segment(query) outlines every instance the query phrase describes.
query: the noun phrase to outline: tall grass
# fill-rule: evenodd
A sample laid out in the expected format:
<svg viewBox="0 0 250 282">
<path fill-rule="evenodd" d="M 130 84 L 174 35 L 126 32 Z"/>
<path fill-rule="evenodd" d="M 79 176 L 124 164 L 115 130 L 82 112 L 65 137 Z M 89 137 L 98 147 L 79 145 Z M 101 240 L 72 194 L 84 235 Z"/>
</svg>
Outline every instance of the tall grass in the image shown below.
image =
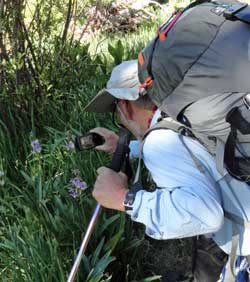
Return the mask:
<svg viewBox="0 0 250 282">
<path fill-rule="evenodd" d="M 106 126 L 112 128 L 109 116 L 101 117 L 83 112 L 84 105 L 105 85 L 113 66 L 124 60 L 136 58 L 138 53 L 154 35 L 158 22 L 146 22 L 134 33 L 119 33 L 112 35 L 103 35 L 86 44 L 67 40 L 67 22 L 69 13 L 77 7 L 78 1 L 53 1 L 47 0 L 35 1 L 0 1 L 0 16 L 2 29 L 0 33 L 1 64 L 0 75 L 0 239 L 0 280 L 4 282 L 22 281 L 29 282 L 61 282 L 66 280 L 96 204 L 91 195 L 91 188 L 95 180 L 96 170 L 99 166 L 109 164 L 110 158 L 103 154 L 92 151 L 85 151 L 81 153 L 68 149 L 67 144 L 74 139 L 75 135 L 83 133 L 96 126 Z M 159 276 L 145 278 L 143 267 L 143 230 L 129 221 L 123 213 L 111 213 L 103 210 L 79 269 L 76 281 L 96 282 L 101 281 L 159 281 Z M 78 177 L 89 186 L 76 198 L 70 197 L 71 179 Z M 30 144 L 37 139 L 41 146 L 41 152 L 35 152 Z"/>
<path fill-rule="evenodd" d="M 58 34 L 39 34 L 39 30 L 46 24 L 40 16 L 38 25 L 33 24 L 28 34 L 33 45 L 32 49 L 15 50 L 10 48 L 22 40 L 22 34 L 18 34 L 9 41 L 7 37 L 4 42 L 9 46 L 8 56 L 3 60 L 5 83 L 1 85 L 0 99 L 2 104 L 0 123 L 0 169 L 1 173 L 0 180 L 0 280 L 4 282 L 20 281 L 31 282 L 65 281 L 71 268 L 96 203 L 92 198 L 91 187 L 95 180 L 97 166 L 109 164 L 110 158 L 92 151 L 78 153 L 74 150 L 67 150 L 67 144 L 74 139 L 74 135 L 83 133 L 96 126 L 110 126 L 109 115 L 105 120 L 83 112 L 83 108 L 93 95 L 97 93 L 105 84 L 113 65 L 127 59 L 134 58 L 145 43 L 149 27 L 139 34 L 118 35 L 108 41 L 106 47 L 95 54 L 91 51 L 93 47 L 88 44 L 62 42 Z M 102 281 L 138 281 L 145 277 L 140 265 L 140 248 L 144 232 L 139 228 L 133 229 L 132 223 L 126 220 L 126 215 L 119 213 L 111 213 L 103 210 L 78 272 L 77 281 L 97 282 Z M 89 185 L 78 198 L 72 198 L 69 193 L 71 185 L 70 180 L 76 177 L 84 181 Z M 30 144 L 37 139 L 41 146 L 41 152 L 34 152 Z M 10 18 L 15 19 L 15 14 L 8 14 L 9 18 L 5 17 L 6 30 L 12 35 L 12 31 L 7 29 Z M 147 282 L 159 279 L 156 275 Z M 38 8 L 42 11 L 46 1 Z M 5 7 L 6 17 L 8 9 L 14 6 Z M 33 55 L 34 61 L 28 62 Z M 18 17 L 22 22 L 22 13 Z"/>
<path fill-rule="evenodd" d="M 71 198 L 68 191 L 70 179 L 79 176 L 91 185 L 94 180 L 96 167 L 101 163 L 106 163 L 105 159 L 93 152 L 86 152 L 81 155 L 67 150 L 65 146 L 68 141 L 68 135 L 50 127 L 45 129 L 47 136 L 41 144 L 42 148 L 41 153 L 32 153 L 30 146 L 30 135 L 23 140 L 24 151 L 28 153 L 24 162 L 18 164 L 18 181 L 10 180 L 7 169 L 3 167 L 5 183 L 1 190 L 1 219 L 0 230 L 1 242 L 0 246 L 1 258 L 1 278 L 5 281 L 64 281 L 69 271 L 91 216 L 95 203 L 91 196 L 90 189 L 85 190 L 79 198 L 75 199 Z M 133 254 L 140 241 L 140 237 L 135 237 L 130 233 L 125 232 L 126 227 L 124 214 L 115 214 L 111 216 L 103 212 L 96 229 L 93 235 L 85 257 L 79 271 L 78 281 L 99 281 L 104 277 L 109 277 L 105 272 L 108 265 L 115 260 L 114 255 L 124 257 L 129 254 Z M 113 276 L 118 275 L 117 265 L 112 271 Z M 45 140 L 49 140 L 47 144 Z"/>
</svg>

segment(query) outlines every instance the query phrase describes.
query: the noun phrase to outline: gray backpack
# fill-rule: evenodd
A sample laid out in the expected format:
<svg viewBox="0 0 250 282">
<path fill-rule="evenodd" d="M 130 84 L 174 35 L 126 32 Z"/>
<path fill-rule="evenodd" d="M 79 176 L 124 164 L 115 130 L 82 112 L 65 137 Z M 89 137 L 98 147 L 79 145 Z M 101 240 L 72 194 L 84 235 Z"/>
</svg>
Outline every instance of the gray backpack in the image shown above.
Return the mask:
<svg viewBox="0 0 250 282">
<path fill-rule="evenodd" d="M 216 159 L 217 170 L 222 173 L 224 164 L 232 176 L 241 181 L 250 182 L 250 51 L 250 9 L 248 5 L 232 0 L 218 1 L 198 1 L 191 4 L 185 9 L 174 14 L 172 18 L 160 26 L 157 37 L 150 42 L 138 56 L 139 79 L 141 83 L 140 90 L 141 95 L 148 94 L 154 103 L 168 116 L 185 124 L 190 129 L 190 133 L 198 139 Z"/>
</svg>

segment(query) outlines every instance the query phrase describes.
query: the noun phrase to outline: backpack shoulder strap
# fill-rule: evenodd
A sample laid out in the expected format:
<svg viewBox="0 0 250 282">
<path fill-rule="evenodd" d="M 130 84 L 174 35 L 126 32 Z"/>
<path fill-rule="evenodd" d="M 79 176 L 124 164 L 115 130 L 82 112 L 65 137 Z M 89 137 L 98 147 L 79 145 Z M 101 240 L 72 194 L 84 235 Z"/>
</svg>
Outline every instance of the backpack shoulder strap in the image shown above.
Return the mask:
<svg viewBox="0 0 250 282">
<path fill-rule="evenodd" d="M 175 120 L 170 117 L 169 117 L 161 119 L 158 123 L 157 123 L 153 126 L 147 130 L 143 137 L 143 141 L 149 134 L 149 133 L 155 130 L 164 129 L 169 129 L 174 131 L 175 132 L 185 135 L 184 132 L 184 131 L 188 129 L 185 125 Z"/>
<path fill-rule="evenodd" d="M 134 183 L 137 183 L 141 181 L 141 166 L 142 156 L 142 152 L 146 137 L 150 134 L 150 132 L 161 129 L 169 129 L 174 131 L 178 133 L 182 133 L 183 130 L 187 129 L 187 128 L 184 124 L 180 123 L 169 117 L 165 117 L 167 118 L 163 118 L 152 127 L 147 130 L 143 137 L 141 142 L 140 149 L 138 164 L 136 172 L 134 179 Z"/>
</svg>

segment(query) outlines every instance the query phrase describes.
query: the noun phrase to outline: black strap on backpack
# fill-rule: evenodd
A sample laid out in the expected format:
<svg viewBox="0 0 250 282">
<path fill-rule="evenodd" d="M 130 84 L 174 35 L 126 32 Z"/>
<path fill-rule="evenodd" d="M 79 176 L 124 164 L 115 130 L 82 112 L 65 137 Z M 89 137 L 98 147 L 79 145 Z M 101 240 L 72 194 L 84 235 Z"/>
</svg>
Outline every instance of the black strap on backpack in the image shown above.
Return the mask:
<svg viewBox="0 0 250 282">
<path fill-rule="evenodd" d="M 250 24 L 250 8 L 247 3 L 238 3 L 234 5 L 233 5 L 224 11 L 223 16 L 228 20 L 234 21 L 238 20 L 243 22 L 247 24 Z"/>
<path fill-rule="evenodd" d="M 250 178 L 250 173 L 249 169 L 250 165 L 250 158 L 244 155 L 237 146 L 237 130 L 244 135 L 250 134 L 250 125 L 242 116 L 238 108 L 239 107 L 233 107 L 228 113 L 226 117 L 226 121 L 231 125 L 231 131 L 228 137 L 227 141 L 225 145 L 225 155 L 224 160 L 228 170 L 231 175 L 241 181 L 248 182 L 249 184 Z M 236 150 L 241 154 L 242 158 L 237 158 L 235 155 Z"/>
</svg>

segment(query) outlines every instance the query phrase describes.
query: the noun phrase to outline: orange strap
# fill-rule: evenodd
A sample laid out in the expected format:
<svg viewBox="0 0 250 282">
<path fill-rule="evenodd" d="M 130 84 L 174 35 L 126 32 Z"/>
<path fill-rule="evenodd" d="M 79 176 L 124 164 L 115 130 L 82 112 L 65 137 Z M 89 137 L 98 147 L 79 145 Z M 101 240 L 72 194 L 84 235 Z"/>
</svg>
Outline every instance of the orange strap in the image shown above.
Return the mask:
<svg viewBox="0 0 250 282">
<path fill-rule="evenodd" d="M 140 84 L 139 89 L 140 94 L 144 89 L 145 89 L 153 84 L 153 80 L 150 76 L 146 78 L 142 84 Z"/>
<path fill-rule="evenodd" d="M 166 39 L 167 35 L 167 34 L 164 33 L 166 32 L 159 32 L 158 34 L 160 42 L 162 42 Z"/>
<path fill-rule="evenodd" d="M 138 55 L 138 61 L 140 65 L 143 65 L 145 62 L 144 57 L 141 51 Z"/>
<path fill-rule="evenodd" d="M 164 25 L 158 29 L 158 33 L 157 31 L 159 38 L 160 42 L 164 41 L 166 38 L 168 33 L 171 29 L 181 16 L 182 15 L 182 11 L 175 11 L 172 15 L 170 21 L 165 25 Z"/>
</svg>

